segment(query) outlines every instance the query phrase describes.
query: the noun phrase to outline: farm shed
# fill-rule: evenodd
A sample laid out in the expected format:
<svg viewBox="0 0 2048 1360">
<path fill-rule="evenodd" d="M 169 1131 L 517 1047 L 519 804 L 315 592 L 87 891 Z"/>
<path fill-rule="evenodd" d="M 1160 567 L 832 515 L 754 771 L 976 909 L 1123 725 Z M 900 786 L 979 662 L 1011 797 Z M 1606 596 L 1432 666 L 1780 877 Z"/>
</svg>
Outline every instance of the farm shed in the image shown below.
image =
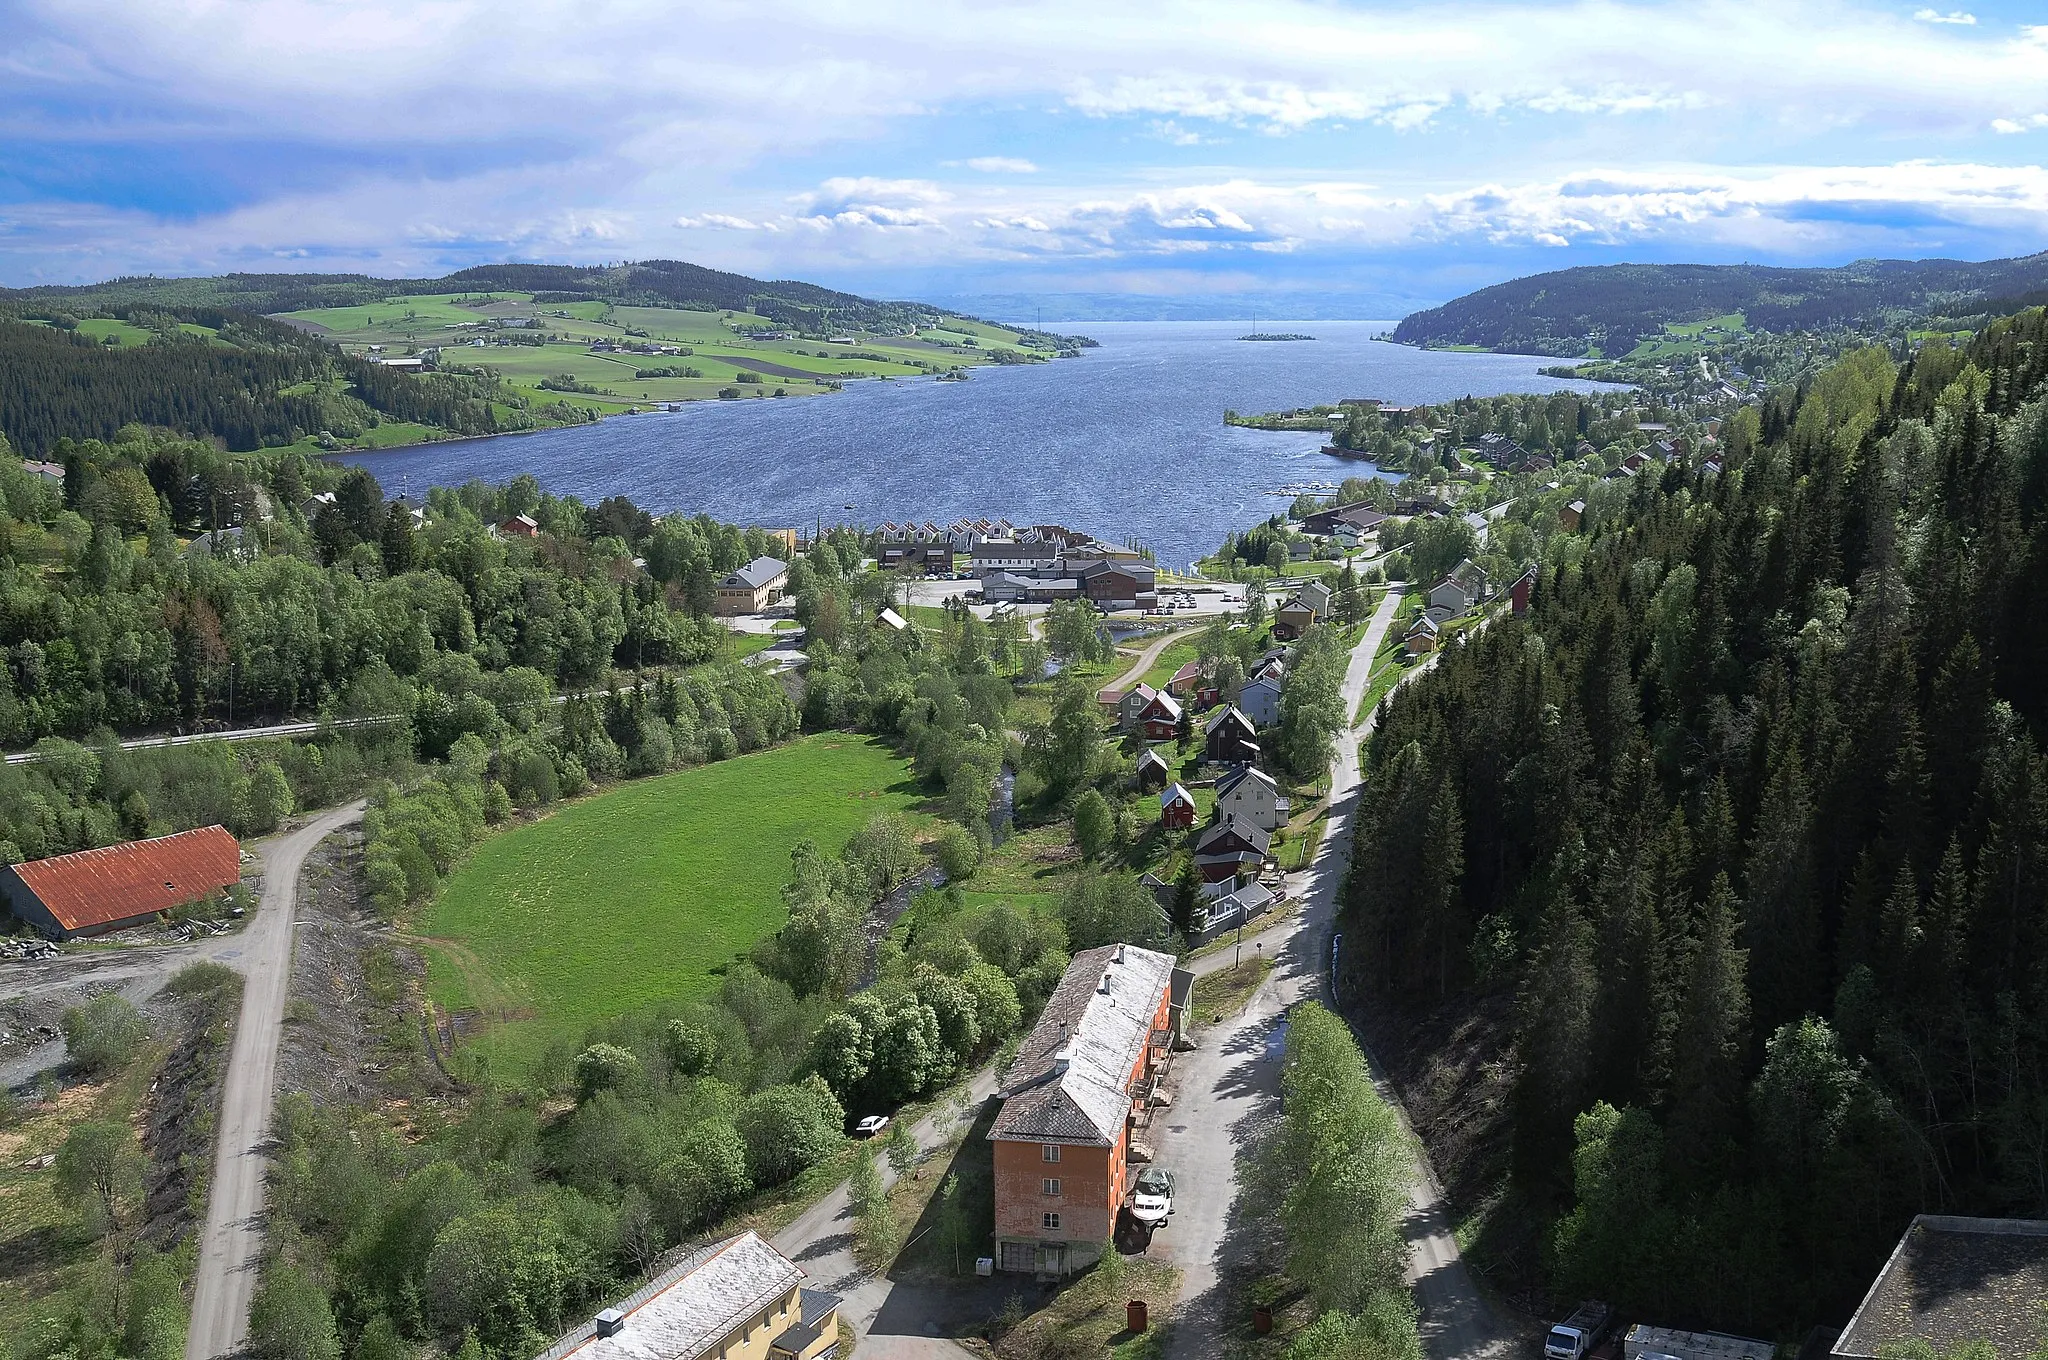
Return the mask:
<svg viewBox="0 0 2048 1360">
<path fill-rule="evenodd" d="M 46 936 L 60 940 L 96 935 L 147 922 L 159 914 L 204 899 L 240 881 L 240 844 L 223 826 L 215 825 L 162 837 L 51 857 L 0 868 L 0 887 L 15 915 Z"/>
</svg>

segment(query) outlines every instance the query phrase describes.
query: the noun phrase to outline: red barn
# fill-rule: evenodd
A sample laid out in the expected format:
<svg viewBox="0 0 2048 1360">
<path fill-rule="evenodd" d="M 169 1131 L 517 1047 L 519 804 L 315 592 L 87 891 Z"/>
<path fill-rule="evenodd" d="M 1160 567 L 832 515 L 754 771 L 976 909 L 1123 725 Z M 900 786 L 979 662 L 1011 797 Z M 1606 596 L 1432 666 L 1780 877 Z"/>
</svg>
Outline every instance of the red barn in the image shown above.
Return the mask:
<svg viewBox="0 0 2048 1360">
<path fill-rule="evenodd" d="M 61 940 L 96 935 L 144 923 L 184 905 L 203 900 L 240 881 L 240 844 L 223 826 L 215 825 L 163 837 L 46 858 L 0 869 L 0 885 L 15 915 L 47 936 Z"/>
</svg>

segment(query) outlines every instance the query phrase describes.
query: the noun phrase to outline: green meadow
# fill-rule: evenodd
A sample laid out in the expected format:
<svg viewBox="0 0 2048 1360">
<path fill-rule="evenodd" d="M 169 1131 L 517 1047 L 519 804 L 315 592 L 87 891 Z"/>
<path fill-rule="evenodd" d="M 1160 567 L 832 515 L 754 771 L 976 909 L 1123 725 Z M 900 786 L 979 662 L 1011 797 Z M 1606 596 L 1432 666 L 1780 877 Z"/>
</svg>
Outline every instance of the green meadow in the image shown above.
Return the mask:
<svg viewBox="0 0 2048 1360">
<path fill-rule="evenodd" d="M 921 799 L 904 762 L 884 744 L 845 733 L 825 733 L 769 750 L 668 775 L 630 782 L 488 839 L 450 877 L 416 929 L 428 941 L 430 995 L 443 1009 L 477 1012 L 473 1041 L 497 1066 L 524 1071 L 557 1036 L 577 1040 L 592 1022 L 662 1002 L 701 998 L 715 990 L 724 971 L 785 920 L 780 895 L 794 844 L 807 837 L 832 852 L 877 813 L 912 811 Z"/>
</svg>

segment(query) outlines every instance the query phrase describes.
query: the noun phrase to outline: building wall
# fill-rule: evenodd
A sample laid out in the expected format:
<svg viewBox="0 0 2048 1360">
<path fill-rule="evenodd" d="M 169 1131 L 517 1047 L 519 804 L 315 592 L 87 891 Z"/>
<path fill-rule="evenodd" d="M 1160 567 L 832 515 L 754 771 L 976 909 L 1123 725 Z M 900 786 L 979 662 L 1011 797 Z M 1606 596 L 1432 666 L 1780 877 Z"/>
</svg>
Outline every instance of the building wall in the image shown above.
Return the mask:
<svg viewBox="0 0 2048 1360">
<path fill-rule="evenodd" d="M 1127 1118 L 1113 1147 L 1061 1144 L 1059 1163 L 1045 1162 L 1042 1141 L 994 1141 L 994 1177 L 996 1257 L 998 1269 L 1007 1269 L 1004 1242 L 1065 1247 L 1061 1268 L 1069 1272 L 1098 1260 L 1100 1244 L 1110 1238 L 1133 1175 L 1128 1162 L 1129 1122 Z M 1130 1069 L 1127 1086 L 1153 1074 L 1155 1054 L 1163 1064 L 1166 1054 L 1148 1042 Z M 1171 986 L 1164 989 L 1149 1029 L 1153 1034 L 1171 1028 Z M 1043 1181 L 1056 1176 L 1061 1183 L 1058 1197 L 1045 1195 Z M 1061 1214 L 1058 1229 L 1047 1228 L 1042 1217 L 1047 1211 Z"/>
<path fill-rule="evenodd" d="M 798 1324 L 800 1320 L 800 1290 L 793 1287 L 762 1312 L 754 1315 L 727 1334 L 719 1346 L 708 1348 L 703 1354 L 707 1356 L 723 1355 L 726 1360 L 767 1360 L 772 1341 L 787 1328 Z"/>
<path fill-rule="evenodd" d="M 716 587 L 711 613 L 717 616 L 728 617 L 762 612 L 779 599 L 786 577 L 757 589 Z"/>
</svg>

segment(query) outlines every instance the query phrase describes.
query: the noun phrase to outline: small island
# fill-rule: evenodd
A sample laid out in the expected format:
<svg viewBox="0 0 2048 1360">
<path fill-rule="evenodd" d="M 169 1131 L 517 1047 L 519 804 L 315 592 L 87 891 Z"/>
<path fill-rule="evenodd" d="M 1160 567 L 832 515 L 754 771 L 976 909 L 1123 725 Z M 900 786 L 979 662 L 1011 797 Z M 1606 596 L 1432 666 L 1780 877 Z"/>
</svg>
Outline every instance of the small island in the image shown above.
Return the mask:
<svg viewBox="0 0 2048 1360">
<path fill-rule="evenodd" d="M 1241 341 L 1259 342 L 1312 341 L 1317 337 L 1301 333 L 1286 333 L 1254 332 L 1237 338 Z"/>
</svg>

